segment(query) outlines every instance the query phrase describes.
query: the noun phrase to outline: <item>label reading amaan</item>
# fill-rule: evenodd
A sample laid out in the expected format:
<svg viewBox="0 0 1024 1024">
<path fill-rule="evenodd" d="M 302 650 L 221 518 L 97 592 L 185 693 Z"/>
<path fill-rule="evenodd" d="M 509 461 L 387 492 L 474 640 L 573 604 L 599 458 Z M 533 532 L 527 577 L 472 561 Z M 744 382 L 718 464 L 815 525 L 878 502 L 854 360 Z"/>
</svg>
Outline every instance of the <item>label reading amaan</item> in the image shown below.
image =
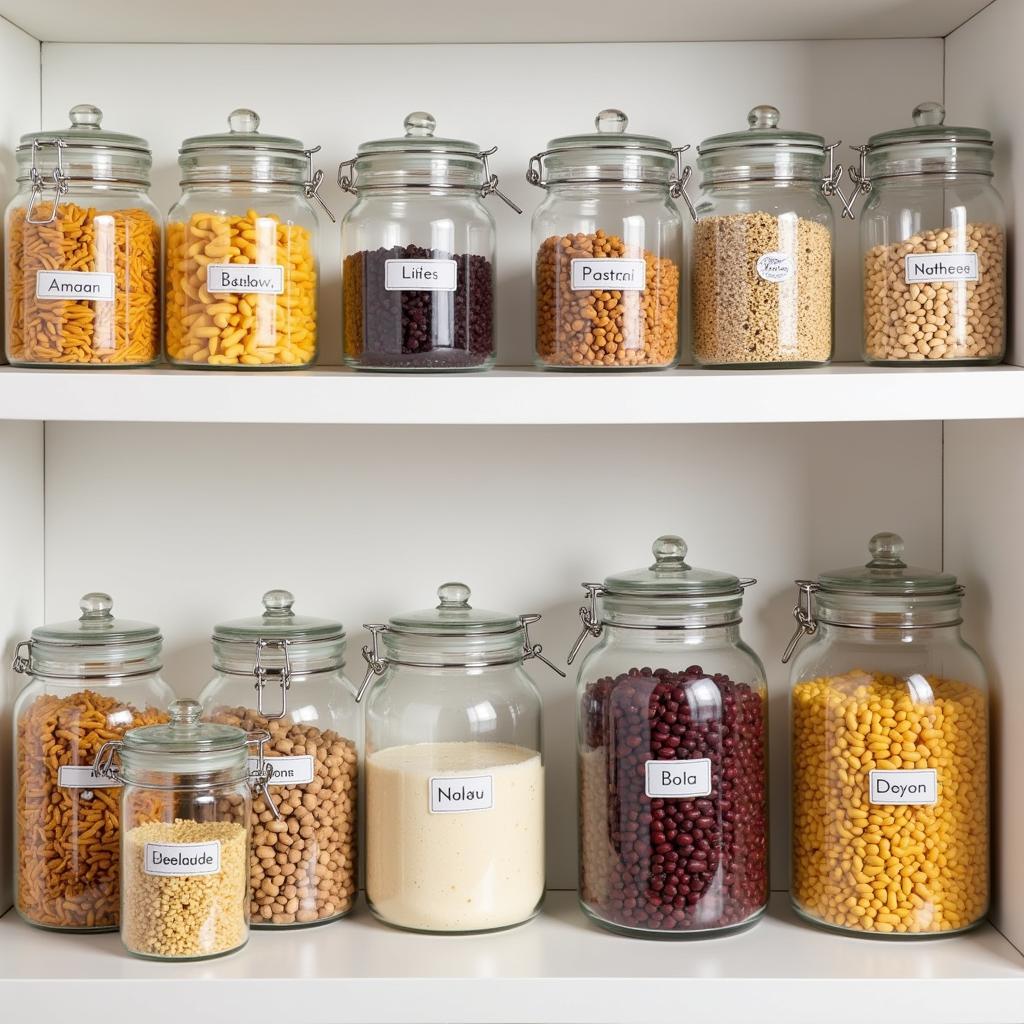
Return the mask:
<svg viewBox="0 0 1024 1024">
<path fill-rule="evenodd" d="M 493 784 L 493 776 L 486 775 L 475 777 L 432 777 L 429 781 L 430 813 L 449 813 L 488 810 L 494 807 Z"/>
<path fill-rule="evenodd" d="M 924 806 L 934 805 L 937 801 L 937 771 L 933 769 L 900 769 L 898 770 L 870 770 L 869 775 L 869 800 L 872 805 L 901 805 Z"/>
<path fill-rule="evenodd" d="M 193 843 L 146 843 L 144 851 L 144 870 L 146 874 L 166 876 L 200 876 L 216 874 L 220 871 L 220 841 Z"/>
<path fill-rule="evenodd" d="M 69 271 L 36 271 L 36 298 L 44 300 L 80 300 L 113 301 L 115 297 L 115 279 L 113 273 L 103 272 Z"/>
<path fill-rule="evenodd" d="M 267 757 L 264 762 L 272 767 L 270 785 L 301 785 L 311 783 L 314 777 L 314 758 L 310 755 Z M 256 773 L 259 768 L 259 758 L 251 757 L 248 762 L 250 774 Z"/>
<path fill-rule="evenodd" d="M 387 259 L 385 263 L 385 291 L 455 291 L 457 287 L 457 261 L 450 259 Z"/>
<path fill-rule="evenodd" d="M 58 773 L 58 784 L 59 788 L 82 789 L 116 788 L 122 785 L 120 781 L 95 773 L 91 765 L 74 766 L 70 765 L 59 766 Z"/>
<path fill-rule="evenodd" d="M 979 280 L 978 258 L 976 253 L 926 253 L 905 255 L 905 283 L 953 282 L 958 281 L 975 281 Z"/>
<path fill-rule="evenodd" d="M 646 262 L 642 259 L 620 259 L 616 258 L 598 259 L 571 259 L 571 286 L 573 290 L 589 291 L 600 290 L 619 290 L 644 291 L 646 286 Z"/>
<path fill-rule="evenodd" d="M 654 798 L 690 798 L 708 796 L 711 792 L 711 762 L 709 758 L 684 760 L 647 760 L 645 764 L 646 770 L 645 795 Z"/>
<path fill-rule="evenodd" d="M 207 264 L 207 291 L 211 293 L 254 294 L 282 294 L 284 290 L 284 267 L 280 265 L 236 264 L 212 264 Z"/>
<path fill-rule="evenodd" d="M 756 265 L 756 271 L 763 280 L 773 283 L 781 283 L 792 278 L 795 272 L 795 262 L 791 256 L 783 252 L 776 251 L 762 254 L 758 259 Z"/>
</svg>

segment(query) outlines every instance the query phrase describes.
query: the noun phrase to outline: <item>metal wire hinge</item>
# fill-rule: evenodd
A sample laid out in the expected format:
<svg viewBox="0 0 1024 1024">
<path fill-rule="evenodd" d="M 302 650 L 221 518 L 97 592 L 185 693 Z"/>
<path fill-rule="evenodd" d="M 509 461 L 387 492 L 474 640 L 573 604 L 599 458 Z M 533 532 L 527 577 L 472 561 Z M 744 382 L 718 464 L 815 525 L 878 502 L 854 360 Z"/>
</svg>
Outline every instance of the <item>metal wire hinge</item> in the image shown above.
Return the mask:
<svg viewBox="0 0 1024 1024">
<path fill-rule="evenodd" d="M 30 178 L 32 183 L 31 198 L 26 214 L 26 223 L 42 225 L 53 223 L 57 216 L 59 197 L 67 194 L 69 187 L 69 180 L 63 169 L 62 156 L 66 144 L 60 137 L 50 139 L 34 139 L 32 145 L 32 163 Z M 37 165 L 37 153 L 45 146 L 53 146 L 56 151 L 56 164 L 52 173 L 52 182 L 54 190 L 54 200 L 49 217 L 44 220 L 38 220 L 33 217 L 33 212 L 42 196 L 43 190 L 50 185 L 39 172 Z"/>
<path fill-rule="evenodd" d="M 256 678 L 257 710 L 261 716 L 267 720 L 278 720 L 284 718 L 287 713 L 288 696 L 291 680 L 291 670 L 288 649 L 290 643 L 288 639 L 275 640 L 260 638 L 256 643 L 256 656 L 253 674 Z M 279 676 L 281 692 L 281 707 L 278 714 L 265 713 L 263 706 L 263 693 L 268 678 L 272 672 Z M 283 666 L 278 670 L 269 669 L 262 664 L 263 651 L 267 649 L 281 650 L 283 657 Z"/>
<path fill-rule="evenodd" d="M 303 152 L 307 159 L 307 179 L 304 183 L 304 193 L 306 198 L 316 200 L 329 217 L 332 223 L 336 223 L 336 219 L 333 213 L 319 193 L 319 189 L 324 177 L 323 169 L 317 169 L 314 173 L 312 162 L 312 156 L 321 150 L 321 145 Z"/>
<path fill-rule="evenodd" d="M 28 672 L 31 666 L 32 649 L 33 643 L 30 639 L 18 643 L 15 650 L 15 655 L 13 659 L 12 666 L 13 671 L 20 674 Z"/>
<path fill-rule="evenodd" d="M 567 675 L 542 654 L 543 648 L 541 644 L 531 644 L 528 626 L 539 620 L 542 615 L 535 613 L 520 615 L 520 622 L 524 631 L 524 648 L 523 657 L 524 661 L 532 658 L 536 658 L 546 665 L 564 679 Z"/>
<path fill-rule="evenodd" d="M 567 664 L 571 665 L 578 654 L 588 635 L 598 639 L 604 627 L 599 620 L 597 604 L 598 596 L 604 592 L 603 584 L 591 583 L 586 583 L 582 585 L 588 594 L 590 601 L 589 606 L 581 606 L 578 612 L 584 627 L 572 647 L 567 658 Z"/>
<path fill-rule="evenodd" d="M 487 150 L 480 153 L 483 164 L 483 172 L 484 182 L 481 188 L 481 198 L 487 198 L 490 194 L 495 194 L 518 214 L 522 214 L 523 210 L 498 188 L 499 180 L 497 174 L 489 172 L 488 158 L 496 152 L 498 147 L 494 146 Z"/>
<path fill-rule="evenodd" d="M 797 627 L 786 648 L 781 659 L 783 664 L 788 663 L 801 640 L 806 636 L 812 636 L 816 633 L 818 626 L 812 612 L 812 596 L 819 590 L 819 586 L 815 581 L 797 580 L 797 585 L 799 589 L 798 602 L 793 611 L 793 615 L 797 622 Z"/>
<path fill-rule="evenodd" d="M 669 191 L 671 196 L 676 199 L 682 198 L 694 222 L 697 220 L 695 208 L 686 190 L 686 186 L 692 176 L 693 168 L 689 165 L 682 165 L 682 154 L 691 149 L 689 145 L 673 148 L 676 159 L 676 174 L 670 181 Z"/>
<path fill-rule="evenodd" d="M 365 628 L 371 633 L 371 646 L 363 646 L 362 655 L 367 664 L 367 670 L 355 696 L 357 702 L 361 701 L 370 683 L 375 675 L 382 675 L 388 667 L 387 659 L 381 657 L 379 647 L 379 635 L 388 628 L 386 624 L 365 624 Z"/>
</svg>

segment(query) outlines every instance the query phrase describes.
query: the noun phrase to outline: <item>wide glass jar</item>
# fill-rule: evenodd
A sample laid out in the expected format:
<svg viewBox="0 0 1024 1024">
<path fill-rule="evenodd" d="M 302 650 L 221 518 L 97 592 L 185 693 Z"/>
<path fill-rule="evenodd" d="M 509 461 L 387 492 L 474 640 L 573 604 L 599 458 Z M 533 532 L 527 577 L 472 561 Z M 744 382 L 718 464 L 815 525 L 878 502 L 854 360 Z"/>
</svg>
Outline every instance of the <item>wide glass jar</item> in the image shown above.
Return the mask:
<svg viewBox="0 0 1024 1024">
<path fill-rule="evenodd" d="M 347 365 L 363 369 L 440 371 L 484 369 L 493 365 L 496 353 L 495 221 L 482 200 L 494 192 L 518 213 L 522 212 L 498 188 L 498 177 L 490 172 L 487 161 L 497 147 L 484 151 L 476 143 L 435 136 L 436 120 L 431 114 L 419 110 L 404 118 L 405 135 L 363 143 L 354 158 L 339 165 L 338 185 L 358 198 L 342 220 L 344 353 Z"/>
<path fill-rule="evenodd" d="M 603 584 L 584 584 L 591 601 L 580 610 L 584 627 L 568 658 L 571 664 L 589 634 L 601 640 L 580 664 L 577 698 L 579 853 L 579 899 L 586 916 L 613 931 L 646 938 L 681 938 L 718 932 L 754 923 L 763 913 L 768 900 L 767 745 L 768 702 L 763 664 L 740 637 L 742 590 L 756 581 L 717 571 L 692 568 L 685 561 L 687 546 L 678 536 L 662 536 L 653 543 L 653 565 L 607 577 Z"/>
<path fill-rule="evenodd" d="M 438 607 L 393 617 L 387 625 L 371 624 L 372 648 L 363 650 L 369 666 L 360 693 L 379 675 L 366 701 L 366 892 L 371 911 L 384 922 L 401 928 L 429 932 L 474 932 L 506 928 L 530 920 L 539 909 L 544 893 L 544 775 L 541 750 L 541 700 L 523 662 L 542 655 L 540 646 L 531 644 L 527 627 L 539 618 L 471 608 L 469 588 L 459 582 L 440 586 Z"/>
<path fill-rule="evenodd" d="M 70 109 L 70 128 L 22 135 L 16 154 L 18 191 L 5 214 L 6 260 L 6 355 L 12 365 L 70 367 L 138 367 L 156 362 L 160 355 L 160 288 L 161 217 L 148 195 L 152 157 L 146 139 L 101 129 L 102 111 L 85 103 Z"/>
<path fill-rule="evenodd" d="M 778 109 L 761 104 L 748 113 L 748 129 L 707 138 L 698 147 L 701 197 L 696 205 L 693 250 L 692 307 L 693 356 L 696 364 L 712 367 L 796 367 L 828 364 L 833 352 L 833 274 L 834 216 L 827 197 L 837 195 L 840 170 L 833 169 L 832 150 L 820 134 L 780 129 Z"/>
<path fill-rule="evenodd" d="M 13 671 L 30 676 L 14 707 L 14 780 L 15 906 L 24 920 L 40 927 L 73 931 L 115 930 L 118 926 L 120 813 L 116 782 L 93 773 L 93 762 L 102 744 L 132 728 L 166 721 L 165 709 L 174 695 L 161 676 L 161 636 L 158 626 L 114 617 L 112 599 L 106 594 L 90 593 L 81 598 L 79 619 L 35 628 L 30 639 L 18 645 Z"/>
<path fill-rule="evenodd" d="M 179 154 L 182 194 L 168 214 L 166 270 L 166 351 L 169 361 L 182 367 L 261 369 L 304 368 L 315 362 L 317 354 L 318 223 L 314 200 L 333 218 L 317 191 L 324 175 L 312 169 L 312 156 L 319 148 L 307 149 L 296 139 L 259 133 L 260 117 L 252 110 L 236 109 L 228 116 L 229 132 L 184 139 Z"/>
<path fill-rule="evenodd" d="M 978 654 L 960 636 L 962 589 L 953 575 L 906 565 L 902 539 L 893 533 L 872 536 L 868 565 L 825 572 L 815 582 L 799 581 L 798 628 L 782 660 L 788 660 L 805 634 L 812 637 L 792 666 L 792 898 L 798 913 L 817 923 L 860 934 L 901 938 L 957 933 L 984 920 L 989 903 L 989 759 L 987 678 Z"/>
<path fill-rule="evenodd" d="M 849 173 L 870 196 L 860 216 L 863 257 L 864 321 L 864 359 L 872 364 L 986 364 L 1002 362 L 1006 349 L 1006 215 L 1002 200 L 992 184 L 993 141 L 988 130 L 944 125 L 945 109 L 939 103 L 922 103 L 913 111 L 913 126 L 875 134 L 861 150 L 861 166 Z"/>
<path fill-rule="evenodd" d="M 250 909 L 253 927 L 296 927 L 322 923 L 350 913 L 357 894 L 357 799 L 362 720 L 351 685 L 344 674 L 346 635 L 341 622 L 296 614 L 291 592 L 274 589 L 263 595 L 263 614 L 217 624 L 212 638 L 216 676 L 199 696 L 208 719 L 250 732 L 264 730 L 268 737 L 263 749 L 270 775 L 269 791 L 279 808 L 276 816 L 262 793 L 253 797 L 250 866 Z"/>
<path fill-rule="evenodd" d="M 681 194 L 688 172 L 682 169 L 679 158 L 686 147 L 674 148 L 667 139 L 627 132 L 628 118 L 621 110 L 605 109 L 595 116 L 595 132 L 551 139 L 546 150 L 531 158 L 526 180 L 547 192 L 533 216 L 532 229 L 536 315 L 536 361 L 539 366 L 569 369 L 646 369 L 673 366 L 678 359 L 680 281 L 683 253 L 682 220 L 672 198 Z"/>
</svg>

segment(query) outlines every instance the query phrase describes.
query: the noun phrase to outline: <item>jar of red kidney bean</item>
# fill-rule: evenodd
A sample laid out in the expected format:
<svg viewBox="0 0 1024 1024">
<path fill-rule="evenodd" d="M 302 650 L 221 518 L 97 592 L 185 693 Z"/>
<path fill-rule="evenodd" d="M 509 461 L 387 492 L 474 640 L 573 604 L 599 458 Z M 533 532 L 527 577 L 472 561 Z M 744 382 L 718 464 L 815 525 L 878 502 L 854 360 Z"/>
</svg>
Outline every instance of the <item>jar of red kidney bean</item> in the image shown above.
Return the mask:
<svg viewBox="0 0 1024 1024">
<path fill-rule="evenodd" d="M 585 914 L 608 929 L 640 937 L 681 938 L 748 926 L 762 915 L 768 898 L 767 835 L 767 698 L 764 667 L 755 652 L 742 641 L 739 630 L 743 590 L 756 581 L 717 571 L 692 568 L 686 563 L 687 545 L 676 535 L 655 540 L 653 566 L 607 577 L 603 584 L 584 584 L 590 602 L 580 610 L 584 627 L 568 658 L 571 663 L 589 634 L 601 641 L 581 662 L 578 689 L 579 827 L 579 897 Z"/>
</svg>

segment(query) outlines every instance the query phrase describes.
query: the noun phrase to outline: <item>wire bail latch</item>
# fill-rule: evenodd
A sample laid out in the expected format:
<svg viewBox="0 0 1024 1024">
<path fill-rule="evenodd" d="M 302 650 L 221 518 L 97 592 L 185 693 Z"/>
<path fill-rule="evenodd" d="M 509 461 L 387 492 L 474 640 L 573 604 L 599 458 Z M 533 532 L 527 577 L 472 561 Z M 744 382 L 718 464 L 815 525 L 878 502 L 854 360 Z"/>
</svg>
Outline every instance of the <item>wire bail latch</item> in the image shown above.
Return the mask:
<svg viewBox="0 0 1024 1024">
<path fill-rule="evenodd" d="M 62 157 L 66 142 L 57 137 L 48 139 L 34 139 L 32 143 L 32 163 L 30 178 L 32 184 L 30 201 L 26 215 L 26 222 L 30 224 L 43 225 L 53 223 L 57 217 L 59 197 L 66 195 L 69 189 L 69 179 L 63 168 Z M 37 155 L 44 146 L 52 146 L 56 153 L 56 164 L 52 172 L 52 186 L 54 190 L 54 199 L 49 216 L 44 221 L 33 218 L 33 212 L 43 195 L 44 190 L 51 185 L 38 170 Z"/>
<path fill-rule="evenodd" d="M 571 665 L 578 654 L 588 634 L 596 639 L 600 636 L 604 625 L 599 621 L 597 602 L 599 596 L 605 592 L 604 584 L 592 583 L 584 583 L 583 587 L 587 591 L 590 600 L 589 607 L 585 605 L 580 607 L 579 614 L 584 627 L 572 647 L 567 658 L 567 664 Z"/>
<path fill-rule="evenodd" d="M 783 664 L 788 663 L 802 639 L 806 636 L 813 636 L 817 631 L 818 626 L 812 612 L 812 597 L 820 588 L 818 583 L 805 580 L 796 581 L 799 590 L 798 602 L 793 611 L 793 615 L 797 623 L 797 627 L 786 648 L 781 659 Z"/>
</svg>

